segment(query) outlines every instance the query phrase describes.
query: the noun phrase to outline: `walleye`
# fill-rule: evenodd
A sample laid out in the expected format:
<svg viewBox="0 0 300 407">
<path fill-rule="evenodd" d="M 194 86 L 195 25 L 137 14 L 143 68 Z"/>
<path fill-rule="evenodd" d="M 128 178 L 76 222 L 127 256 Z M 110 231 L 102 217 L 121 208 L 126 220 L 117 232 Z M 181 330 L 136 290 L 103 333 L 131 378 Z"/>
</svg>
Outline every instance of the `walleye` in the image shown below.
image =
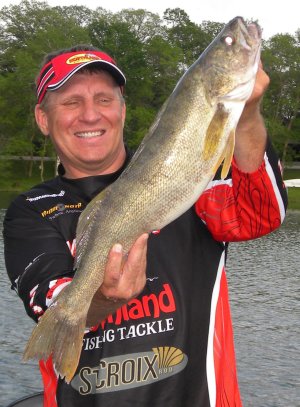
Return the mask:
<svg viewBox="0 0 300 407">
<path fill-rule="evenodd" d="M 241 17 L 237 17 L 229 22 L 193 65 L 185 73 L 164 105 L 151 128 L 126 169 L 118 179 L 102 193 L 92 200 L 80 216 L 77 231 L 77 253 L 75 263 L 76 272 L 73 280 L 60 294 L 41 318 L 34 330 L 25 350 L 24 360 L 34 357 L 43 359 L 51 355 L 57 372 L 69 382 L 74 376 L 80 356 L 87 315 L 92 299 L 102 282 L 108 252 L 116 242 L 121 243 L 125 252 L 128 252 L 133 243 L 142 233 L 163 228 L 191 207 L 212 179 L 217 169 L 223 161 L 222 178 L 226 176 L 230 166 L 234 147 L 234 131 L 244 106 L 253 89 L 260 56 L 261 29 L 254 23 L 246 26 Z"/>
</svg>

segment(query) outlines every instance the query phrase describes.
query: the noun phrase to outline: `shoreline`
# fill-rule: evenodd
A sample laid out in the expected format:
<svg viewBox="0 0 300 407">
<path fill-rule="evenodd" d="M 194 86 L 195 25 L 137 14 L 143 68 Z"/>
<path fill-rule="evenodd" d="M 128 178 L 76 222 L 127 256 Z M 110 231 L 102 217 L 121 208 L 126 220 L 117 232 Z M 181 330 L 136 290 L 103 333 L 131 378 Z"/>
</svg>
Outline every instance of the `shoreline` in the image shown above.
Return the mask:
<svg viewBox="0 0 300 407">
<path fill-rule="evenodd" d="M 288 205 L 287 212 L 294 211 L 300 211 L 300 187 L 290 186 L 287 187 L 288 199 Z M 0 187 L 0 208 L 2 209 L 6 209 L 10 201 L 15 197 L 21 193 L 31 188 L 29 188 L 19 189 L 21 188 L 15 189 L 1 189 Z"/>
</svg>

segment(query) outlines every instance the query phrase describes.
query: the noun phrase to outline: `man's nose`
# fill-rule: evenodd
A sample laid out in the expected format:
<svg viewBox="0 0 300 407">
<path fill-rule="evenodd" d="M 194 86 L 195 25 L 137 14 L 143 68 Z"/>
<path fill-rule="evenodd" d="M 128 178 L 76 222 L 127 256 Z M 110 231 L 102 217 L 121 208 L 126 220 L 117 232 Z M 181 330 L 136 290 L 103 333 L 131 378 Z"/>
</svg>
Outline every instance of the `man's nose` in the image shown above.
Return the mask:
<svg viewBox="0 0 300 407">
<path fill-rule="evenodd" d="M 92 122 L 96 121 L 100 119 L 102 115 L 101 113 L 101 109 L 98 104 L 97 104 L 93 101 L 85 101 L 85 102 L 82 106 L 81 112 L 80 115 L 80 119 L 84 121 Z"/>
</svg>

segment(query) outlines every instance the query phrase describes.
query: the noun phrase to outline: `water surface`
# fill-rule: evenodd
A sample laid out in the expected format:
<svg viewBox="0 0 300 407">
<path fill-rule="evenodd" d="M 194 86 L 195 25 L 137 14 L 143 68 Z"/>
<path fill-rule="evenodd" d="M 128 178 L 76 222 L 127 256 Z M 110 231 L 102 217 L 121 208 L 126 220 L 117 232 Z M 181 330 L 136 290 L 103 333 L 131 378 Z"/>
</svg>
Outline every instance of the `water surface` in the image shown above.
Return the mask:
<svg viewBox="0 0 300 407">
<path fill-rule="evenodd" d="M 227 270 L 235 335 L 236 352 L 240 389 L 245 407 L 300 407 L 300 358 L 299 305 L 299 267 L 300 229 L 300 212 L 289 212 L 283 226 L 277 231 L 268 236 L 254 241 L 231 244 L 229 250 Z M 4 266 L 2 232 L 0 238 L 0 287 L 1 291 L 0 304 L 2 312 L 0 362 L 0 405 L 6 405 L 12 401 L 40 390 L 42 387 L 37 362 L 20 363 L 24 347 L 34 324 L 26 314 L 20 301 L 11 289 Z M 2 222 L 5 211 L 0 209 L 0 223 L 2 229 Z"/>
<path fill-rule="evenodd" d="M 300 407 L 300 337 L 299 312 L 300 228 L 300 211 L 289 212 L 283 225 L 280 229 L 265 237 L 253 241 L 231 244 L 228 257 L 227 272 L 230 292 L 232 316 L 234 326 L 237 361 L 240 387 L 245 406 L 274 407 Z"/>
</svg>

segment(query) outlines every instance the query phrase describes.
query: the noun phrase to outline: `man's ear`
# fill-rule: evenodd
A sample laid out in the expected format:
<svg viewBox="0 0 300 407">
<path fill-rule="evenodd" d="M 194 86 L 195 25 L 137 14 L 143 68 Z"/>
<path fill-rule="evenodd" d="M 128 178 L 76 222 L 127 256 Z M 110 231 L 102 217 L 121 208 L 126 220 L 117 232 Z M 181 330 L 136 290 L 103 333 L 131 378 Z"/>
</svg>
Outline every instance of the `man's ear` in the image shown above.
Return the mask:
<svg viewBox="0 0 300 407">
<path fill-rule="evenodd" d="M 35 107 L 35 117 L 37 124 L 41 131 L 45 136 L 49 136 L 49 132 L 48 119 L 47 113 L 43 110 L 39 104 L 38 103 Z"/>
<path fill-rule="evenodd" d="M 122 116 L 123 128 L 124 128 L 126 116 L 126 105 L 125 102 L 122 106 Z"/>
</svg>

